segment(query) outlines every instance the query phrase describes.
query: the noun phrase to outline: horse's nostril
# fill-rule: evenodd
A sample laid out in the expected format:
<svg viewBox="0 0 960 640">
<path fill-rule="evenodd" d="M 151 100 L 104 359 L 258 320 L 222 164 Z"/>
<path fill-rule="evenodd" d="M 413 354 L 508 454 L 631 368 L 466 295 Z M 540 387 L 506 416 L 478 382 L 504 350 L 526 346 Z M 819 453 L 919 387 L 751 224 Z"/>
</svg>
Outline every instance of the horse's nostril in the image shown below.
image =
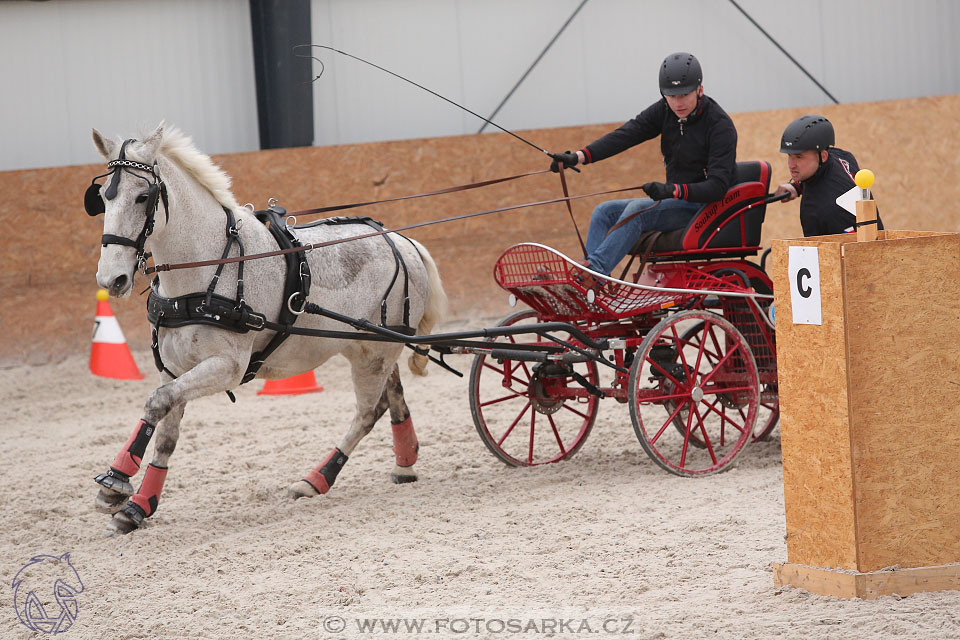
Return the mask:
<svg viewBox="0 0 960 640">
<path fill-rule="evenodd" d="M 120 275 L 115 279 L 110 288 L 114 294 L 118 294 L 126 289 L 128 278 L 126 275 Z"/>
</svg>

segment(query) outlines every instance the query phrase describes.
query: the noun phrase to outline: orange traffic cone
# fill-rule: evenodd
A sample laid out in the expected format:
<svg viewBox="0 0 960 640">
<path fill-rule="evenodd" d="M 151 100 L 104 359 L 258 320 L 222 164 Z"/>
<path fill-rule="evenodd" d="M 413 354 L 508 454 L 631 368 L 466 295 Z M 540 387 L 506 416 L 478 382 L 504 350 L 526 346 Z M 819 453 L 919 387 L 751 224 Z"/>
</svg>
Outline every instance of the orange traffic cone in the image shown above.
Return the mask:
<svg viewBox="0 0 960 640">
<path fill-rule="evenodd" d="M 143 379 L 130 351 L 120 327 L 108 303 L 108 293 L 104 288 L 97 291 L 98 300 L 89 366 L 91 372 L 98 376 L 117 379 Z"/>
<path fill-rule="evenodd" d="M 312 370 L 296 376 L 278 380 L 268 380 L 257 395 L 296 395 L 323 391 L 323 387 L 318 385 L 315 378 L 314 372 Z"/>
</svg>

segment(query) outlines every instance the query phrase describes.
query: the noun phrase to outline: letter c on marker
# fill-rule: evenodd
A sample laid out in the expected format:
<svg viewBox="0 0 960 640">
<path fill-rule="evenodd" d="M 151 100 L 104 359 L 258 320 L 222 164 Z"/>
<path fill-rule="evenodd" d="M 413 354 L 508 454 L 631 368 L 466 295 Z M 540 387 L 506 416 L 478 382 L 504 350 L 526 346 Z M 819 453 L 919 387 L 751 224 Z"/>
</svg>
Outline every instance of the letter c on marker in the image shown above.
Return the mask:
<svg viewBox="0 0 960 640">
<path fill-rule="evenodd" d="M 806 268 L 800 268 L 797 273 L 797 290 L 803 298 L 809 298 L 813 291 L 810 286 L 804 286 L 803 279 L 805 276 L 807 279 L 811 278 L 811 272 Z"/>
</svg>

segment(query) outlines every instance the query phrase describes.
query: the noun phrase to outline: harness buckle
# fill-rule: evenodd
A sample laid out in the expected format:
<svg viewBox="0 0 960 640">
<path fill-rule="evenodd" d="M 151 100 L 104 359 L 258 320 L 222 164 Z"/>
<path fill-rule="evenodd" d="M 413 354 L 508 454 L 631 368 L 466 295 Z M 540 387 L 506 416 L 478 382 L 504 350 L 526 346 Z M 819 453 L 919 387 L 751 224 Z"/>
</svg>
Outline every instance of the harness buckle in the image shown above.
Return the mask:
<svg viewBox="0 0 960 640">
<path fill-rule="evenodd" d="M 265 316 L 251 311 L 247 314 L 247 318 L 245 320 L 245 326 L 255 330 L 260 330 L 264 328 L 265 324 Z M 254 320 L 258 321 L 255 324 Z"/>
<path fill-rule="evenodd" d="M 289 311 L 295 315 L 300 315 L 304 313 L 307 301 L 305 296 L 303 296 L 301 292 L 295 292 L 288 298 L 287 305 Z M 303 297 L 303 302 L 299 310 L 295 309 L 293 306 L 294 299 L 298 296 Z"/>
</svg>

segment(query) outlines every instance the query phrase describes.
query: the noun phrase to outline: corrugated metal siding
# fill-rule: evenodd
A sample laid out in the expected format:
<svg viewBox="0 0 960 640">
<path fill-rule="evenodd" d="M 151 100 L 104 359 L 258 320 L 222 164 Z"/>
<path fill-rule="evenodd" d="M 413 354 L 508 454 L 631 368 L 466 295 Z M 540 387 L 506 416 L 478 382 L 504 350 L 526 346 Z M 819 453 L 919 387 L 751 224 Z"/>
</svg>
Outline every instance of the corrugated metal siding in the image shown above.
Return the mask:
<svg viewBox="0 0 960 640">
<path fill-rule="evenodd" d="M 248 1 L 244 0 L 167 0 L 157 3 L 104 0 L 52 0 L 48 2 L 0 2 L 0 170 L 98 161 L 88 137 L 92 125 L 110 135 L 138 133 L 164 118 L 194 136 L 200 147 L 210 153 L 255 150 L 258 146 L 256 103 Z M 704 65 L 706 90 L 730 113 L 829 103 L 829 99 L 726 0 L 591 0 L 495 119 L 509 130 L 623 121 L 659 97 L 656 84 L 659 61 L 670 52 L 690 49 Z M 581 0 L 312 0 L 312 42 L 335 46 L 404 75 L 483 115 L 491 114 Z M 960 93 L 959 3 L 952 0 L 737 0 L 741 5 L 842 103 Z M 316 145 L 475 133 L 483 121 L 387 74 L 329 52 L 319 52 L 327 71 L 314 84 Z"/>
<path fill-rule="evenodd" d="M 722 0 L 653 1 L 625 0 L 591 0 L 497 116 L 496 121 L 509 130 L 623 121 L 659 97 L 656 78 L 662 57 L 676 50 L 694 51 L 704 65 L 706 91 L 730 112 L 828 104 L 832 101 L 729 2 Z M 314 43 L 332 45 L 398 72 L 485 116 L 492 112 L 581 0 L 407 0 L 312 0 Z M 960 93 L 960 41 L 952 36 L 960 26 L 960 3 L 949 0 L 822 0 L 800 3 L 777 0 L 738 0 L 739 4 L 842 103 Z M 315 83 L 317 144 L 331 144 L 477 132 L 483 121 L 381 72 L 328 52 L 320 53 L 328 72 Z"/>
<path fill-rule="evenodd" d="M 161 3 L 74 0 L 45 2 L 0 2 L 0 86 L 4 87 L 0 108 L 2 139 L 0 170 L 96 162 L 100 160 L 89 137 L 92 126 L 109 135 L 130 135 L 153 128 L 162 118 L 191 134 L 202 149 L 211 153 L 257 150 L 258 138 L 249 6 L 245 0 L 167 0 Z"/>
</svg>

